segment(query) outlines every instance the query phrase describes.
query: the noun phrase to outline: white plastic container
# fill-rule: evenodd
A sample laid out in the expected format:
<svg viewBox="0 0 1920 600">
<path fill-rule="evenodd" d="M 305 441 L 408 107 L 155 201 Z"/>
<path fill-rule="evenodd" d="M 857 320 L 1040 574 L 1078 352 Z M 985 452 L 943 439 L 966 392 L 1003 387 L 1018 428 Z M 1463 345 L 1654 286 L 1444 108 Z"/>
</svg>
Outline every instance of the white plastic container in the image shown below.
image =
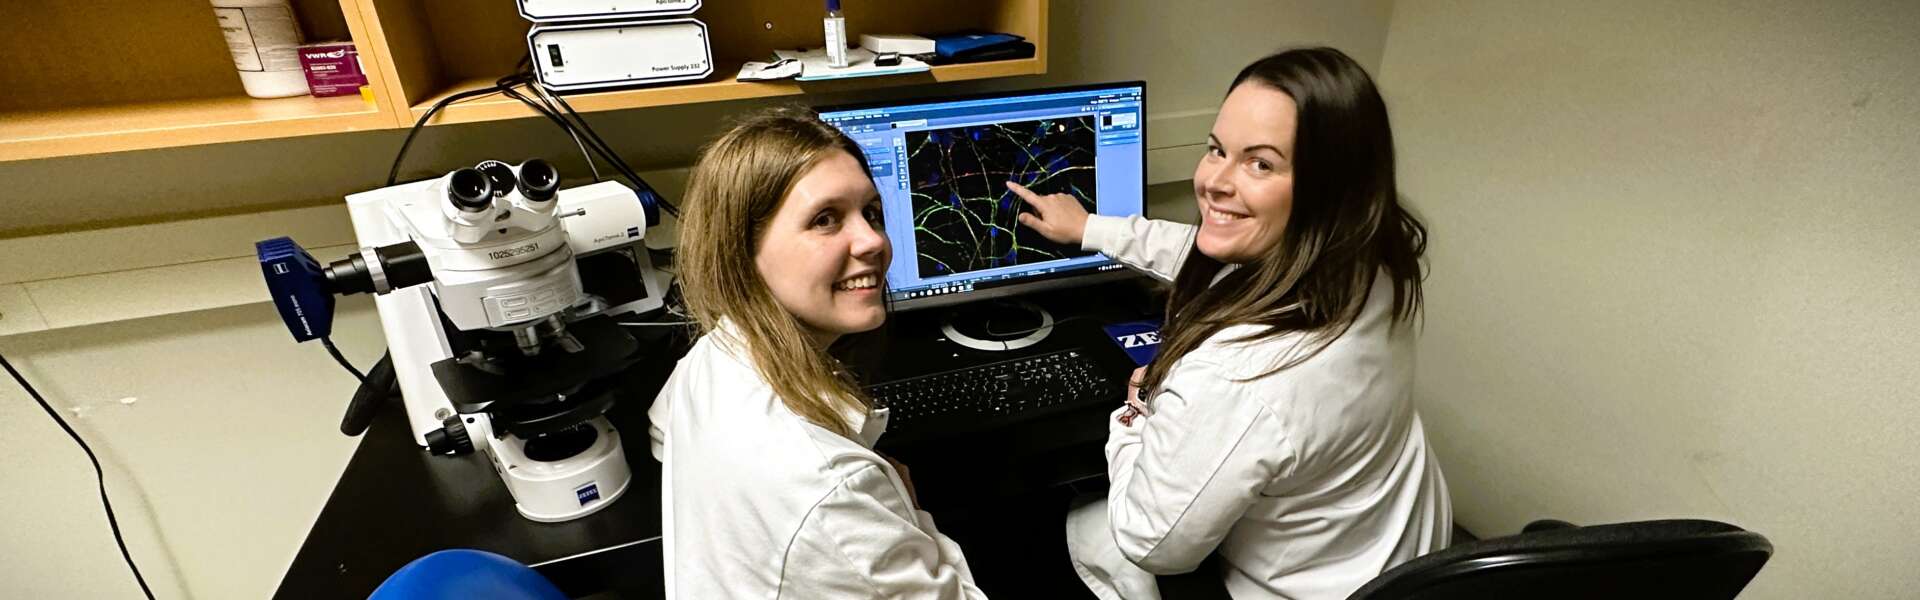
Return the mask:
<svg viewBox="0 0 1920 600">
<path fill-rule="evenodd" d="M 310 91 L 298 57 L 297 49 L 303 42 L 301 31 L 288 0 L 210 0 L 228 45 L 246 93 L 255 98 L 275 98 L 305 95 Z"/>
<path fill-rule="evenodd" d="M 840 0 L 826 0 L 827 12 L 824 20 L 825 48 L 828 59 L 828 66 L 834 68 L 844 68 L 849 65 L 847 57 L 847 36 L 845 20 L 841 12 Z"/>
</svg>

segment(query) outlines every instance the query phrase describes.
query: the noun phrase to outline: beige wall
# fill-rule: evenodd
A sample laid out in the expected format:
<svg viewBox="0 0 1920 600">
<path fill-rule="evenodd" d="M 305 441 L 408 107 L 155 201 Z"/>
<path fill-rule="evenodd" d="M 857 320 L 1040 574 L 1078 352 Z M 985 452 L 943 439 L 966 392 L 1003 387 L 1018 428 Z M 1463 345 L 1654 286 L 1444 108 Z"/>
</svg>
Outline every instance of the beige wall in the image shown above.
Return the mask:
<svg viewBox="0 0 1920 600">
<path fill-rule="evenodd" d="M 316 344 L 294 345 L 267 304 L 251 305 L 0 338 L 0 349 L 26 373 L 102 455 L 118 514 L 136 558 L 161 598 L 250 599 L 271 595 L 355 445 L 335 429 L 352 386 Z M 1137 78 L 1148 80 L 1156 134 L 1201 139 L 1226 81 L 1244 62 L 1283 45 L 1321 43 L 1342 47 L 1373 68 L 1380 63 L 1391 0 L 1274 3 L 1245 0 L 1174 5 L 1141 0 L 1053 3 L 1052 71 L 1046 76 L 807 99 L 824 102 Z M 380 184 L 401 133 L 377 132 L 0 164 L 0 180 L 38 195 L 33 199 L 10 198 L 5 232 L 70 227 L 75 223 L 149 218 L 190 208 L 214 210 L 324 202 Z M 0 535 L 0 576 L 11 598 L 126 598 L 138 596 L 105 525 L 86 458 L 9 380 L 0 385 Z M 593 115 L 594 123 L 638 169 L 682 167 L 723 116 L 758 104 L 724 103 Z M 490 157 L 563 156 L 562 169 L 583 173 L 570 144 L 545 122 L 521 121 L 436 128 L 421 135 L 405 172 L 417 176 Z M 370 302 L 345 302 L 335 339 L 364 368 L 378 355 L 382 343 Z M 1177 218 L 1192 218 L 1187 185 L 1175 182 L 1152 189 L 1153 211 Z M 1190 173 L 1190 163 L 1166 167 Z"/>
<path fill-rule="evenodd" d="M 159 598 L 264 598 L 270 595 L 357 443 L 336 428 L 354 383 L 317 344 L 294 345 L 269 304 L 254 305 L 0 339 L 0 349 L 93 447 L 106 471 L 115 511 L 136 561 Z M 0 471 L 7 484 L 0 487 L 0 578 L 8 582 L 8 598 L 138 598 L 138 590 L 122 562 L 105 521 L 86 455 L 8 378 L 0 384 L 0 450 L 8 457 Z M 362 369 L 378 357 L 381 340 L 371 301 L 361 297 L 341 305 L 335 340 Z"/>
<path fill-rule="evenodd" d="M 1393 10 L 1382 78 L 1399 141 L 1402 190 L 1432 227 L 1432 273 L 1419 379 L 1422 409 L 1450 479 L 1459 521 L 1480 535 L 1511 533 L 1531 518 L 1554 517 L 1589 523 L 1665 517 L 1721 518 L 1768 535 L 1777 552 L 1746 598 L 1909 598 L 1920 583 L 1920 471 L 1913 466 L 1920 449 L 1920 311 L 1920 34 L 1920 2 L 1583 2 L 1469 2 L 1402 1 Z"/>
</svg>

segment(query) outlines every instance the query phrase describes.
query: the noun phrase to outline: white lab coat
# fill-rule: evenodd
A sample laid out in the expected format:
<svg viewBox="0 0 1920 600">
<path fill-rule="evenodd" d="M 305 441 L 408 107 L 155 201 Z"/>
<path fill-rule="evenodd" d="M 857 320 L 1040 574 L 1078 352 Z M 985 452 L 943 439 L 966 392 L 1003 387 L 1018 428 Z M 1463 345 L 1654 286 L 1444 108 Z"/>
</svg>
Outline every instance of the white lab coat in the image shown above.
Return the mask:
<svg viewBox="0 0 1920 600">
<path fill-rule="evenodd" d="M 1352 328 L 1316 357 L 1280 373 L 1254 380 L 1290 353 L 1305 350 L 1298 334 L 1241 344 L 1230 341 L 1260 329 L 1254 326 L 1231 326 L 1180 359 L 1150 402 L 1153 413 L 1126 426 L 1113 419 L 1106 448 L 1111 486 L 1106 499 L 1074 510 L 1068 521 L 1069 547 L 1081 577 L 1101 598 L 1158 598 L 1152 574 L 1188 573 L 1216 549 L 1223 559 L 1225 583 L 1234 599 L 1340 599 L 1392 566 L 1449 544 L 1451 511 L 1446 485 L 1411 399 L 1415 341 L 1408 326 L 1392 327 L 1392 282 L 1377 276 L 1363 311 Z M 1193 226 L 1138 218 L 1092 217 L 1082 245 L 1167 281 L 1174 276 L 1192 243 Z"/>
<path fill-rule="evenodd" d="M 914 508 L 896 470 L 870 448 L 886 427 L 885 413 L 848 415 L 860 439 L 847 439 L 791 413 L 755 368 L 731 326 L 725 325 L 696 342 L 674 371 L 650 409 L 652 453 L 662 464 L 663 551 L 667 597 L 676 599 L 983 598 L 956 543 L 937 531 L 930 515 Z"/>
</svg>

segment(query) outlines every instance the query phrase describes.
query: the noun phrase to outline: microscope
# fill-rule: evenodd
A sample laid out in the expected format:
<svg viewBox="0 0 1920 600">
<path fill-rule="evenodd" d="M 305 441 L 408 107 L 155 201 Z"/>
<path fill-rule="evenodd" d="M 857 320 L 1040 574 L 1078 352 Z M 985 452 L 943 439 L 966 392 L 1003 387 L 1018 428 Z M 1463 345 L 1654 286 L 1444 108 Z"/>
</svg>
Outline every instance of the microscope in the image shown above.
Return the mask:
<svg viewBox="0 0 1920 600">
<path fill-rule="evenodd" d="M 334 295 L 373 293 L 390 353 L 366 375 L 341 427 L 344 434 L 357 436 L 370 425 L 374 409 L 398 389 L 415 442 L 435 454 L 463 454 L 482 449 L 526 519 L 555 523 L 591 514 L 622 496 L 631 478 L 619 434 L 602 414 L 623 394 L 617 375 L 644 357 L 640 346 L 617 321 L 661 309 L 663 291 L 642 240 L 656 209 L 632 189 L 612 180 L 561 190 L 559 173 L 549 163 L 535 158 L 516 165 L 490 160 L 434 179 L 351 194 L 346 199 L 361 251 L 323 266 L 288 237 L 258 242 L 257 251 L 273 300 L 297 341 L 325 338 L 330 332 Z"/>
</svg>

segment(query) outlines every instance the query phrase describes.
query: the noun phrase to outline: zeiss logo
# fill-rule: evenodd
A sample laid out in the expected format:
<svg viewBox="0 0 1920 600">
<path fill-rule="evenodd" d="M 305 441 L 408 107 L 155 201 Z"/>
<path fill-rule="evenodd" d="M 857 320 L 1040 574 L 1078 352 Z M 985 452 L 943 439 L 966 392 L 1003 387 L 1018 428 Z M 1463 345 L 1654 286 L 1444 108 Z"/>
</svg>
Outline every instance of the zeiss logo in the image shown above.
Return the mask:
<svg viewBox="0 0 1920 600">
<path fill-rule="evenodd" d="M 637 227 L 629 227 L 626 232 L 627 237 L 631 238 L 640 237 L 640 229 Z"/>
<path fill-rule="evenodd" d="M 1130 349 L 1159 344 L 1161 340 L 1158 332 L 1145 332 L 1137 334 L 1129 334 L 1117 336 L 1116 341 L 1121 344 L 1123 348 Z"/>
<path fill-rule="evenodd" d="M 580 505 L 585 506 L 591 502 L 599 500 L 601 497 L 597 487 L 597 483 L 590 483 L 575 490 L 576 496 Z"/>
<path fill-rule="evenodd" d="M 487 256 L 493 260 L 502 260 L 534 252 L 539 249 L 539 244 L 536 242 L 513 248 L 491 252 Z"/>
</svg>

